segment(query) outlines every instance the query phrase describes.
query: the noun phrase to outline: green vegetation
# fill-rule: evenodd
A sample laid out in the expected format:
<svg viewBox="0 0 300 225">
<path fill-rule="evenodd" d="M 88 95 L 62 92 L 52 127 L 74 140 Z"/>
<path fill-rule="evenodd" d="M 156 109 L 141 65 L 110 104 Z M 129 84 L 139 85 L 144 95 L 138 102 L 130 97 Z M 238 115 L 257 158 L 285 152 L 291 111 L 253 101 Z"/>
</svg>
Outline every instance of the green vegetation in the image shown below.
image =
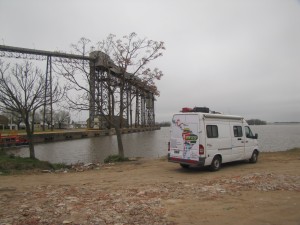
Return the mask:
<svg viewBox="0 0 300 225">
<path fill-rule="evenodd" d="M 0 150 L 0 174 L 8 174 L 20 171 L 33 170 L 55 170 L 69 167 L 66 165 L 61 163 L 59 164 L 52 164 L 46 161 L 41 161 L 37 159 L 28 158 L 24 158 L 10 154 L 12 155 L 8 155 L 2 150 Z"/>
<path fill-rule="evenodd" d="M 104 159 L 104 163 L 109 163 L 118 162 L 129 161 L 129 159 L 125 157 L 121 157 L 120 155 L 110 155 Z"/>
</svg>

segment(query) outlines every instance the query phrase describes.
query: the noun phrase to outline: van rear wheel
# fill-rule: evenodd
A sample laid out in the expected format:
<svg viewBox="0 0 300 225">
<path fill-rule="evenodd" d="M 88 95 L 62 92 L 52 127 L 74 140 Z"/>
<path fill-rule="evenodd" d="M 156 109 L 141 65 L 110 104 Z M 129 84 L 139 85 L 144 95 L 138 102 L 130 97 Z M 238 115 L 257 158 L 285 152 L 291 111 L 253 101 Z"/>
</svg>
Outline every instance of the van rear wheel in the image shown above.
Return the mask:
<svg viewBox="0 0 300 225">
<path fill-rule="evenodd" d="M 218 171 L 220 169 L 221 165 L 221 157 L 219 156 L 215 156 L 212 161 L 212 162 L 210 166 L 210 170 L 213 171 Z"/>
</svg>

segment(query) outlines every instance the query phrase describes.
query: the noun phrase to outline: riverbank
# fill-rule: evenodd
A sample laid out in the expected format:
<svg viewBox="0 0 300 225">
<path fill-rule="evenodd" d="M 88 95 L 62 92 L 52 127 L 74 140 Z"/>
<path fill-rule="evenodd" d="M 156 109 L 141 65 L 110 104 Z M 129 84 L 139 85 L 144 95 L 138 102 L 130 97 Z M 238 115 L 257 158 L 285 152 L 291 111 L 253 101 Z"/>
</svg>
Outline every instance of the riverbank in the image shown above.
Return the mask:
<svg viewBox="0 0 300 225">
<path fill-rule="evenodd" d="M 255 224 L 299 224 L 300 220 L 300 160 L 300 149 L 284 152 L 261 153 L 257 164 L 251 164 L 241 162 L 224 165 L 220 171 L 213 173 L 205 169 L 197 169 L 183 170 L 178 164 L 168 163 L 165 159 L 147 160 L 141 159 L 129 162 L 103 165 L 93 170 L 75 173 L 49 173 L 43 174 L 34 172 L 30 174 L 7 176 L 1 176 L 0 191 L 0 224 L 125 224 L 234 224 L 238 223 L 246 225 Z"/>
<path fill-rule="evenodd" d="M 36 143 L 52 142 L 78 139 L 105 136 L 115 135 L 116 133 L 115 129 L 107 129 L 103 130 L 95 129 L 67 129 L 65 130 L 43 131 L 35 132 L 33 136 L 33 142 Z M 24 131 L 19 132 L 17 131 L 13 131 L 11 132 L 4 132 L 2 135 L 0 131 L 0 147 L 12 147 L 17 146 L 24 145 L 28 144 L 27 136 Z M 158 126 L 151 126 L 153 127 L 122 128 L 121 131 L 122 134 L 134 133 L 150 131 L 158 130 L 161 128 Z"/>
</svg>

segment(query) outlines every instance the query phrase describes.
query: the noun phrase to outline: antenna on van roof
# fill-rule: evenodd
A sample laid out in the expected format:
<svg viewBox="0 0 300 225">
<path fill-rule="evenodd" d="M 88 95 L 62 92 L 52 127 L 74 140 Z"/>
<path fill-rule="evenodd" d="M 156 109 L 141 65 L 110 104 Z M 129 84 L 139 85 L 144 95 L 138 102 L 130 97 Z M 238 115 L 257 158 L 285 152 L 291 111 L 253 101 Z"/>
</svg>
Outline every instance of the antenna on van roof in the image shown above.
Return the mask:
<svg viewBox="0 0 300 225">
<path fill-rule="evenodd" d="M 223 114 L 221 112 L 211 111 L 212 114 Z"/>
<path fill-rule="evenodd" d="M 200 112 L 205 113 L 209 113 L 210 111 L 208 107 L 194 107 L 193 112 Z"/>
<path fill-rule="evenodd" d="M 206 113 L 210 113 L 210 111 L 208 107 L 195 107 L 193 108 L 186 107 L 182 108 L 181 112 L 199 112 Z"/>
</svg>

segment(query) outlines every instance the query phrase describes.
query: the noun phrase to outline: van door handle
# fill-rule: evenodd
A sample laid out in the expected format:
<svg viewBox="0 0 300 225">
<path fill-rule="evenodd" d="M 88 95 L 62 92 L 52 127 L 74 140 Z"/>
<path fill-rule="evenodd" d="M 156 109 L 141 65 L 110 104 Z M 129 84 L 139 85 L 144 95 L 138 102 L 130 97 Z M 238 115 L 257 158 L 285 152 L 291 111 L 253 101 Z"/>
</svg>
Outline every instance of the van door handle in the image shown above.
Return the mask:
<svg viewBox="0 0 300 225">
<path fill-rule="evenodd" d="M 238 138 L 238 140 L 243 140 L 240 138 Z"/>
</svg>

